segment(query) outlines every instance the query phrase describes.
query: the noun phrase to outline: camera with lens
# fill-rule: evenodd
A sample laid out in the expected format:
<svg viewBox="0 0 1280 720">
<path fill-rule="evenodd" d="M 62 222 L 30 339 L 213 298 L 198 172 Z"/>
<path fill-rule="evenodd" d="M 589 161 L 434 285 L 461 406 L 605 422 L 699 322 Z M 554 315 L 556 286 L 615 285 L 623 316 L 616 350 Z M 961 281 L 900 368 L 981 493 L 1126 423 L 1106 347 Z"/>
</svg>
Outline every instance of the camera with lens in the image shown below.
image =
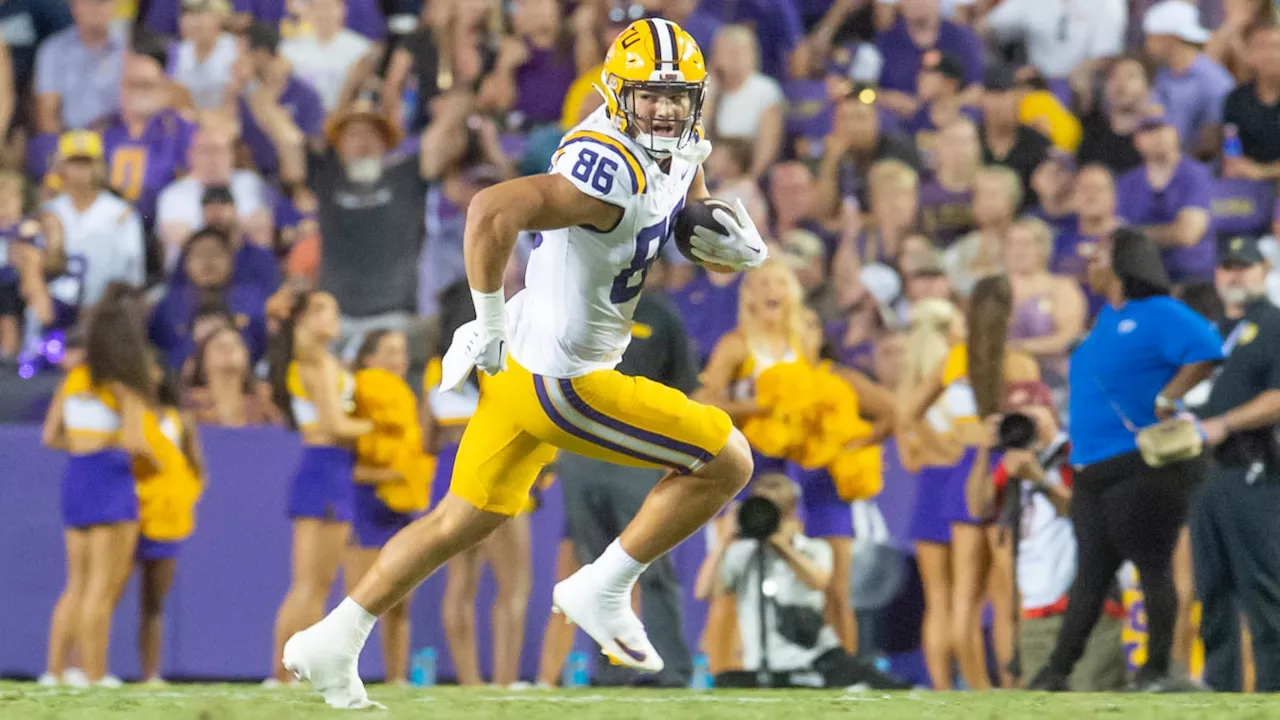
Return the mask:
<svg viewBox="0 0 1280 720">
<path fill-rule="evenodd" d="M 775 503 L 756 494 L 744 500 L 739 507 L 737 516 L 739 533 L 740 537 L 755 540 L 766 540 L 778 530 L 781 520 L 781 510 Z"/>
<path fill-rule="evenodd" d="M 997 426 L 997 440 L 996 451 L 1025 450 L 1032 448 L 1035 443 L 1037 432 L 1036 422 L 1030 416 L 1020 413 L 1015 412 L 1004 415 Z"/>
</svg>

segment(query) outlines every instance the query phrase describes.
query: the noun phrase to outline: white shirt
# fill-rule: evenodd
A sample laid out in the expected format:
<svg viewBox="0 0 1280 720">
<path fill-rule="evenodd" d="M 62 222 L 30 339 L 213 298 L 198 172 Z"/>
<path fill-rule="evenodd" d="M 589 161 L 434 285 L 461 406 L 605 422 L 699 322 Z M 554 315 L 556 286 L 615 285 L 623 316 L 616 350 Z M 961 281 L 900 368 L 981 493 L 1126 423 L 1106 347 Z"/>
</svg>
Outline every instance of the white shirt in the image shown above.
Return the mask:
<svg viewBox="0 0 1280 720">
<path fill-rule="evenodd" d="M 760 629 L 760 582 L 756 564 L 757 540 L 737 540 L 727 549 L 720 568 L 720 577 L 727 591 L 732 593 L 736 599 L 738 631 L 742 644 L 743 670 L 753 671 L 761 667 Z M 814 648 L 805 648 L 791 643 L 778 632 L 776 612 L 773 607 L 766 607 L 766 625 L 769 668 L 773 673 L 809 669 L 815 659 L 841 644 L 830 625 L 823 625 Z M 765 558 L 765 578 L 775 584 L 776 594 L 770 599 L 777 605 L 808 608 L 822 613 L 826 604 L 824 591 L 810 588 L 802 583 L 788 564 L 776 551 L 769 549 Z M 827 541 L 796 535 L 791 546 L 818 568 L 829 572 L 835 565 L 832 550 Z"/>
<path fill-rule="evenodd" d="M 1068 517 L 1059 515 L 1052 502 L 1043 493 L 1033 492 L 1031 483 L 1023 481 L 1020 485 L 1022 508 L 1017 564 L 1018 587 L 1023 609 L 1030 610 L 1050 607 L 1065 597 L 1075 579 L 1077 567 L 1077 547 L 1072 523 Z M 1061 486 L 1066 482 L 1059 467 L 1045 473 L 1046 484 Z M 1066 433 L 1061 433 L 1051 445 L 1057 446 L 1066 441 Z"/>
<path fill-rule="evenodd" d="M 759 72 L 755 72 L 747 78 L 739 88 L 731 91 L 720 88 L 716 98 L 715 119 L 715 134 L 721 137 L 740 138 L 753 138 L 757 135 L 761 118 L 768 109 L 783 102 L 784 95 L 777 81 Z"/>
<path fill-rule="evenodd" d="M 1124 40 L 1128 18 L 1128 8 L 1125 0 L 1002 0 L 985 18 L 988 34 L 1001 41 L 1023 40 L 1027 49 L 1029 62 L 1048 78 L 1065 78 L 1077 66 L 1088 59 L 1120 55 L 1124 50 Z"/>
<path fill-rule="evenodd" d="M 569 378 L 616 366 L 630 341 L 632 318 L 648 266 L 654 261 L 699 167 L 674 156 L 668 173 L 628 136 L 614 129 L 602 107 L 565 135 L 552 160 L 550 173 L 562 175 L 581 192 L 621 208 L 624 213 L 615 227 L 603 232 L 577 226 L 541 232 L 528 259 L 524 288 L 508 302 L 506 317 L 511 356 L 531 372 L 555 378 Z"/>
<path fill-rule="evenodd" d="M 310 83 L 320 97 L 327 113 L 335 109 L 350 69 L 364 56 L 370 52 L 373 46 L 372 42 L 363 36 L 348 29 L 342 29 L 326 44 L 322 44 L 312 35 L 300 36 L 284 42 L 280 45 L 280 53 L 293 64 L 294 74 Z"/>
<path fill-rule="evenodd" d="M 180 84 L 190 91 L 195 108 L 202 110 L 220 108 L 223 104 L 225 88 L 230 83 L 233 66 L 238 56 L 237 41 L 232 35 L 224 33 L 217 39 L 210 55 L 203 61 L 198 60 L 194 44 L 190 41 L 182 41 L 170 60 L 169 74 Z"/>
<path fill-rule="evenodd" d="M 59 195 L 45 204 L 45 210 L 56 216 L 62 226 L 69 273 L 74 285 L 55 279 L 50 285 L 50 293 L 58 300 L 74 305 L 86 306 L 96 303 L 109 283 L 117 280 L 141 287 L 145 279 L 145 249 L 142 223 L 131 206 L 113 194 L 103 191 L 84 213 L 77 211 L 68 195 Z"/>
<path fill-rule="evenodd" d="M 191 175 L 170 183 L 162 190 L 157 200 L 157 225 L 183 224 L 193 229 L 203 227 L 202 197 L 205 189 L 202 183 Z M 244 219 L 265 207 L 265 184 L 254 171 L 238 170 L 233 172 L 229 186 L 239 217 Z"/>
</svg>

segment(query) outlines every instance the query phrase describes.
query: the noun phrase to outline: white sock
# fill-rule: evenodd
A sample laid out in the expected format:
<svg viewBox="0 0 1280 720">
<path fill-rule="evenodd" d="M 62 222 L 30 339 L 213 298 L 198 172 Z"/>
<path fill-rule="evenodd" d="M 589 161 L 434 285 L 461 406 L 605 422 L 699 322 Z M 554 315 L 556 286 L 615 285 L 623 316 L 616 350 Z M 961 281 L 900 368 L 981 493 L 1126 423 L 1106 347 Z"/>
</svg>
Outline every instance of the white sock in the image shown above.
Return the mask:
<svg viewBox="0 0 1280 720">
<path fill-rule="evenodd" d="M 607 588 L 614 589 L 621 592 L 629 591 L 631 587 L 648 566 L 648 563 L 641 563 L 630 556 L 621 546 L 619 540 L 615 539 L 597 559 L 591 564 L 597 570 L 605 581 Z"/>
<path fill-rule="evenodd" d="M 377 616 L 371 614 L 348 596 L 329 615 L 327 620 L 342 631 L 357 651 L 364 645 L 376 622 Z"/>
</svg>

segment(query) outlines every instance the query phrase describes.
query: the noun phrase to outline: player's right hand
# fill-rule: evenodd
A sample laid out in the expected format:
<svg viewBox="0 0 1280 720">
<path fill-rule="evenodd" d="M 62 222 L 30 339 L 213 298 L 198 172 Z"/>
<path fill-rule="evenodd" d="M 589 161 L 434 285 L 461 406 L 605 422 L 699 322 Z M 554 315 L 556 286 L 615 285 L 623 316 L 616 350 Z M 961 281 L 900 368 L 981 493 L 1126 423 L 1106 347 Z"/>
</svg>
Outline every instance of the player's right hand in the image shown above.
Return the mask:
<svg viewBox="0 0 1280 720">
<path fill-rule="evenodd" d="M 458 328 L 455 332 L 450 345 L 441 362 L 441 389 L 457 392 L 464 386 L 473 369 L 478 369 L 490 375 L 494 375 L 506 369 L 506 342 L 505 332 L 485 332 L 478 321 L 471 321 Z"/>
</svg>

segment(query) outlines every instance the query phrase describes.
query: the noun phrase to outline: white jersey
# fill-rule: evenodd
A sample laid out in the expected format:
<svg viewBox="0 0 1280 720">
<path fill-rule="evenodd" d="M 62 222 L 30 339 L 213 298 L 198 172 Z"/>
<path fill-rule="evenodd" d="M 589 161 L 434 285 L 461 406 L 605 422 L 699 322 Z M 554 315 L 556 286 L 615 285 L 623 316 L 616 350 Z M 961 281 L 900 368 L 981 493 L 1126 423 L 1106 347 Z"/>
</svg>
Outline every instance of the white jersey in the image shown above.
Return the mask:
<svg viewBox="0 0 1280 720">
<path fill-rule="evenodd" d="M 96 303 L 110 282 L 118 281 L 141 287 L 145 279 L 145 248 L 142 222 L 131 206 L 111 193 L 105 191 L 83 212 L 78 211 L 68 195 L 59 195 L 46 203 L 44 209 L 54 215 L 62 225 L 68 271 L 50 283 L 49 292 L 55 299 L 72 306 L 88 306 Z"/>
<path fill-rule="evenodd" d="M 526 287 L 507 304 L 507 329 L 510 351 L 517 362 L 533 373 L 558 378 L 573 377 L 616 366 L 630 341 L 632 318 L 648 268 L 666 243 L 699 166 L 674 157 L 667 172 L 627 135 L 613 128 L 602 107 L 565 135 L 554 155 L 549 173 L 562 175 L 583 193 L 624 209 L 622 217 L 613 228 L 573 227 L 540 232 L 530 255 L 526 272 Z"/>
</svg>

